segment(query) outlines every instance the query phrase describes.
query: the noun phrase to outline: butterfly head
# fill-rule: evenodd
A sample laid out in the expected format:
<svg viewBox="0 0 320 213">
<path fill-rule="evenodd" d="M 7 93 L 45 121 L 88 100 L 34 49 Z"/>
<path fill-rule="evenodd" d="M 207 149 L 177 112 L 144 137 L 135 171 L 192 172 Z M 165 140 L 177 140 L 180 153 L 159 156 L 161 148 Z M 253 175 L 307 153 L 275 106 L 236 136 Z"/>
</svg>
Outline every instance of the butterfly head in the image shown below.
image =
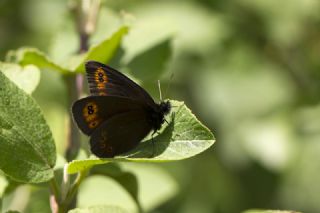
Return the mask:
<svg viewBox="0 0 320 213">
<path fill-rule="evenodd" d="M 160 103 L 160 112 L 164 114 L 165 115 L 169 113 L 171 109 L 171 103 L 168 101 L 164 101 Z"/>
</svg>

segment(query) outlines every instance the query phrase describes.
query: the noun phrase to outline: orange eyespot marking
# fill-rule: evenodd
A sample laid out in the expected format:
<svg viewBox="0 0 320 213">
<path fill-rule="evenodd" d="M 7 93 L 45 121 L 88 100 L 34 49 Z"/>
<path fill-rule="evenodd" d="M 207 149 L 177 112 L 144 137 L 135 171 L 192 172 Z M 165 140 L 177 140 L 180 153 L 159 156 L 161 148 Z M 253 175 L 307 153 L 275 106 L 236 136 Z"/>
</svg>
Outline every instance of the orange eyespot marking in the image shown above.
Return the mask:
<svg viewBox="0 0 320 213">
<path fill-rule="evenodd" d="M 91 129 L 96 127 L 100 124 L 101 120 L 93 120 L 95 121 L 91 121 L 88 125 L 89 128 Z"/>
<path fill-rule="evenodd" d="M 108 82 L 108 78 L 105 72 L 102 68 L 103 67 L 99 67 L 96 71 L 94 76 L 95 80 L 95 81 L 97 84 L 97 88 L 100 89 L 100 90 L 105 88 L 105 84 Z"/>
<path fill-rule="evenodd" d="M 105 87 L 105 85 L 103 84 L 98 83 L 97 86 L 98 89 L 104 89 Z"/>
<path fill-rule="evenodd" d="M 97 117 L 98 108 L 96 103 L 92 102 L 90 102 L 86 104 L 83 109 L 83 115 L 86 121 L 89 122 L 96 119 Z"/>
<path fill-rule="evenodd" d="M 99 84 L 104 84 L 108 82 L 108 78 L 106 74 L 102 68 L 100 67 L 96 70 L 95 75 L 95 81 Z"/>
</svg>

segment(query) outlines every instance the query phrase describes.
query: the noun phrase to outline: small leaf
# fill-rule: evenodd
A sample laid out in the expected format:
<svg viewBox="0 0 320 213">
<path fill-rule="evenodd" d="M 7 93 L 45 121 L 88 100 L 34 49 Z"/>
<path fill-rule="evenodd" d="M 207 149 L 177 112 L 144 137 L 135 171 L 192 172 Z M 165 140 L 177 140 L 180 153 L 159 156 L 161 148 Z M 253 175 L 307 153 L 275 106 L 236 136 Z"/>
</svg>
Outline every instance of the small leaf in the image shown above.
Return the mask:
<svg viewBox="0 0 320 213">
<path fill-rule="evenodd" d="M 68 164 L 68 173 L 71 174 L 91 167 L 95 165 L 111 162 L 123 162 L 127 161 L 142 162 L 163 162 L 180 160 L 189 158 L 202 152 L 210 147 L 215 141 L 213 134 L 202 124 L 197 119 L 185 105 L 183 102 L 174 101 L 170 101 L 172 105 L 172 113 L 166 118 L 171 117 L 169 124 L 164 124 L 158 135 L 152 139 L 148 139 L 140 143 L 138 147 L 123 156 L 119 156 L 114 158 L 106 158 L 102 159 L 94 157 L 83 160 L 75 160 Z"/>
<path fill-rule="evenodd" d="M 55 164 L 56 156 L 55 146 L 50 129 L 46 123 L 40 109 L 33 99 L 14 84 L 0 71 L 0 169 L 14 180 L 22 182 L 35 182 L 33 183 L 48 181 L 53 175 L 53 168 Z"/>
<path fill-rule="evenodd" d="M 22 48 L 17 51 L 16 52 L 16 61 L 20 63 L 22 65 L 26 65 L 31 64 L 36 66 L 40 68 L 45 68 L 54 70 L 59 72 L 63 74 L 67 74 L 71 72 L 65 68 L 60 66 L 49 59 L 45 54 L 34 48 Z"/>
<path fill-rule="evenodd" d="M 129 194 L 136 203 L 139 209 L 142 210 L 141 205 L 139 201 L 138 194 L 138 184 L 137 179 L 133 173 L 124 171 L 116 164 L 109 164 L 106 166 L 102 165 L 98 165 L 94 167 L 91 171 L 91 174 L 108 176 L 120 184 Z"/>
<path fill-rule="evenodd" d="M 165 69 L 168 62 L 171 56 L 171 54 L 170 39 L 167 39 L 162 42 L 147 50 L 141 54 L 135 57 L 128 63 L 128 67 L 129 67 L 133 76 L 144 81 L 146 81 L 157 80 L 166 69 Z"/>
<path fill-rule="evenodd" d="M 78 208 L 68 211 L 68 213 L 128 213 L 128 211 L 124 209 L 117 206 L 108 206 L 104 205 L 102 206 L 95 206 L 84 208 Z"/>
<path fill-rule="evenodd" d="M 128 27 L 124 26 L 125 27 L 122 27 L 109 38 L 106 39 L 100 43 L 90 48 L 83 58 L 82 62 L 79 64 L 75 70 L 78 72 L 80 72 L 84 71 L 84 63 L 89 60 L 94 60 L 98 61 L 102 63 L 108 63 L 114 55 L 122 40 L 122 37 L 127 34 L 128 30 Z"/>
<path fill-rule="evenodd" d="M 12 81 L 21 89 L 23 89 L 26 93 L 30 94 L 34 91 L 38 84 L 40 80 L 40 71 L 36 66 L 30 65 L 29 65 L 22 67 L 16 64 L 4 63 L 0 63 L 0 71 L 1 71 Z"/>
<path fill-rule="evenodd" d="M 253 210 L 247 210 L 242 213 L 299 213 L 299 212 L 288 210 L 257 210 L 251 209 Z"/>
</svg>

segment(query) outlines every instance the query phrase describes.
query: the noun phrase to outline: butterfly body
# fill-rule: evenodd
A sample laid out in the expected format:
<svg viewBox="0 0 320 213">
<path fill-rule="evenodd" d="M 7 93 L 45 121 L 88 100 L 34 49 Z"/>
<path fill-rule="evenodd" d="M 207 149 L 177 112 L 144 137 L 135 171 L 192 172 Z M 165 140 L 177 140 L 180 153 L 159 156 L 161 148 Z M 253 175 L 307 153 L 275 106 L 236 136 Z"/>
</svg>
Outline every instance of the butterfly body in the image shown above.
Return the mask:
<svg viewBox="0 0 320 213">
<path fill-rule="evenodd" d="M 92 153 L 100 157 L 113 157 L 116 155 L 122 154 L 132 149 L 139 144 L 140 141 L 153 130 L 155 132 L 160 129 L 165 119 L 165 115 L 170 112 L 171 107 L 170 102 L 162 102 L 158 105 L 145 90 L 120 72 L 112 68 L 98 62 L 92 61 L 86 62 L 87 77 L 91 96 L 78 100 L 74 104 L 72 108 L 73 117 L 79 128 L 83 133 L 90 136 L 90 145 Z"/>
</svg>

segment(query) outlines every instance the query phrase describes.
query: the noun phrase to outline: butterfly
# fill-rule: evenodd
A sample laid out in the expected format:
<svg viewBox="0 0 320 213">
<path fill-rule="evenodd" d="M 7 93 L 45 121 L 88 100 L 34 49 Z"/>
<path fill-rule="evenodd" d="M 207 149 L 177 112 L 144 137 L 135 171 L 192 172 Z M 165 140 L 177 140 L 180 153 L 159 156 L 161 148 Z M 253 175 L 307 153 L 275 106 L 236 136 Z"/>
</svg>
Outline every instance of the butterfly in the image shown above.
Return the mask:
<svg viewBox="0 0 320 213">
<path fill-rule="evenodd" d="M 91 152 L 97 156 L 102 158 L 113 157 L 131 150 L 139 144 L 141 140 L 149 134 L 153 129 L 153 133 L 157 132 L 161 127 L 165 120 L 165 115 L 169 113 L 171 109 L 171 105 L 169 101 L 161 101 L 158 105 L 144 89 L 120 72 L 106 65 L 96 61 L 87 61 L 85 66 L 89 88 L 91 96 L 86 97 L 75 101 L 72 107 L 72 113 L 75 121 L 81 131 L 90 137 L 90 142 Z"/>
</svg>

